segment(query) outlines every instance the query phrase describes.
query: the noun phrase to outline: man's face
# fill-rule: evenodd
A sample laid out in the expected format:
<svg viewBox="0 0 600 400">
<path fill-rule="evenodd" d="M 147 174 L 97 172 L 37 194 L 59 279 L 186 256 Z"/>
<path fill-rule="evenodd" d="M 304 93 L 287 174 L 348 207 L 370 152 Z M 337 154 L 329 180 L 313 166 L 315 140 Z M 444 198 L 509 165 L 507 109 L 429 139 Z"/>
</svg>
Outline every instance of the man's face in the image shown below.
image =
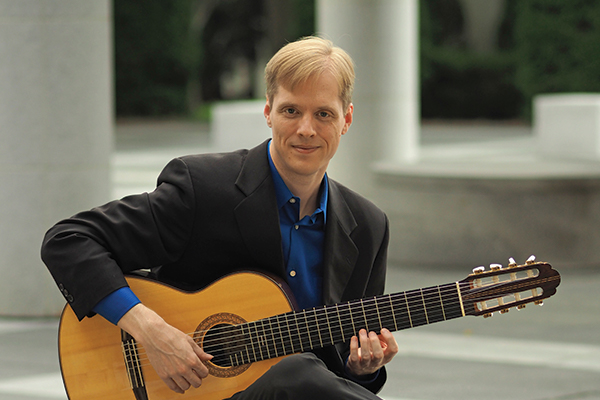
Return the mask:
<svg viewBox="0 0 600 400">
<path fill-rule="evenodd" d="M 327 72 L 316 78 L 310 78 L 303 84 L 296 87 L 293 93 L 280 85 L 272 99 L 268 99 L 264 111 L 267 123 L 272 129 L 271 157 L 279 172 L 286 181 L 294 181 L 298 179 L 315 178 L 320 180 L 324 174 L 331 159 L 337 150 L 341 136 L 346 133 L 352 121 L 353 106 L 349 105 L 347 109 L 343 109 L 336 80 L 332 74 Z"/>
</svg>

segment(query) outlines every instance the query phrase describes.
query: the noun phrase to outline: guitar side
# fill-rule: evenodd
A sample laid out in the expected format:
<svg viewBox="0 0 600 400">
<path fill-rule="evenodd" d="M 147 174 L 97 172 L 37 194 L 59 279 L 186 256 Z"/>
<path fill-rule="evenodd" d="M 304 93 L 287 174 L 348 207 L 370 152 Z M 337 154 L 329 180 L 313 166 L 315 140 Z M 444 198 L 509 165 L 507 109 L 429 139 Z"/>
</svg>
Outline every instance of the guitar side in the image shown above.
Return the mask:
<svg viewBox="0 0 600 400">
<path fill-rule="evenodd" d="M 185 333 L 193 333 L 203 321 L 216 314 L 229 313 L 248 321 L 253 321 L 293 310 L 290 298 L 277 282 L 259 273 L 243 272 L 222 278 L 199 292 L 185 292 L 157 282 L 135 277 L 127 277 L 129 285 L 144 304 L 158 313 L 169 323 Z M 131 388 L 121 346 L 121 330 L 99 316 L 79 321 L 68 305 L 62 313 L 59 331 L 59 350 L 61 369 L 66 390 L 71 400 L 92 400 L 96 399 L 135 400 L 135 396 Z M 282 358 L 277 358 L 253 363 L 239 375 L 228 377 L 209 375 L 198 389 L 191 388 L 183 395 L 172 392 L 156 374 L 140 348 L 142 369 L 146 389 L 149 400 L 190 399 L 214 400 L 225 398 L 247 387 L 266 372 L 270 367 Z"/>
</svg>

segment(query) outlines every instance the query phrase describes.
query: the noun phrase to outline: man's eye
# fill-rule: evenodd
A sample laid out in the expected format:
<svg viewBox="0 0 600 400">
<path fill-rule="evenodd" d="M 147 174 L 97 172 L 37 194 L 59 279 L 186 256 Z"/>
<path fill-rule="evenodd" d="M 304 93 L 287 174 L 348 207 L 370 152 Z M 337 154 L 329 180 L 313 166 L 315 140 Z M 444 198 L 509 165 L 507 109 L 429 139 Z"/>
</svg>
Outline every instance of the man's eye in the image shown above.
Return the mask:
<svg viewBox="0 0 600 400">
<path fill-rule="evenodd" d="M 288 114 L 293 114 L 295 113 L 295 109 L 291 108 L 286 108 L 284 112 Z"/>
<path fill-rule="evenodd" d="M 330 116 L 330 114 L 328 112 L 322 111 L 318 113 L 319 117 L 325 118 Z"/>
</svg>

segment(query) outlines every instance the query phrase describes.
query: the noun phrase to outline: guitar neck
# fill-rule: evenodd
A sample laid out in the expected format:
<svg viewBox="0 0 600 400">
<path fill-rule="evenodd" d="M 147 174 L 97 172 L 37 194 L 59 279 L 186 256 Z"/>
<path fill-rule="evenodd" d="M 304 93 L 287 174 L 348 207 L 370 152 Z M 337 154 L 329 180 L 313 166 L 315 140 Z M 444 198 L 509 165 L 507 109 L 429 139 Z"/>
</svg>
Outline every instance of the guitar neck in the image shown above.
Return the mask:
<svg viewBox="0 0 600 400">
<path fill-rule="evenodd" d="M 384 327 L 392 332 L 465 316 L 457 283 L 448 284 L 385 295 L 277 315 L 260 320 L 222 328 L 219 334 L 221 338 L 232 338 L 227 343 L 217 348 L 205 347 L 205 351 L 220 359 L 219 365 L 240 365 L 315 349 L 348 341 L 362 329 L 378 333 Z"/>
</svg>

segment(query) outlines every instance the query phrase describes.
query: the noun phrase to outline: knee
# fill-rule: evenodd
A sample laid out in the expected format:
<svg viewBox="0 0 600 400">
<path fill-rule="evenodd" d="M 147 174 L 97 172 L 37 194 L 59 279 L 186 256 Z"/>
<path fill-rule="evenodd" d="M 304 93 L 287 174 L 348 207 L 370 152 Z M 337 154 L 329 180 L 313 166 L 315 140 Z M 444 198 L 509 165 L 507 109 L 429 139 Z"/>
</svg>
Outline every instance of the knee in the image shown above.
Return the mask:
<svg viewBox="0 0 600 400">
<path fill-rule="evenodd" d="M 308 394 L 315 386 L 319 386 L 320 378 L 324 375 L 332 374 L 321 360 L 313 354 L 309 353 L 292 356 L 285 358 L 275 365 L 267 372 L 270 389 L 275 391 L 292 392 L 301 391 Z"/>
</svg>

